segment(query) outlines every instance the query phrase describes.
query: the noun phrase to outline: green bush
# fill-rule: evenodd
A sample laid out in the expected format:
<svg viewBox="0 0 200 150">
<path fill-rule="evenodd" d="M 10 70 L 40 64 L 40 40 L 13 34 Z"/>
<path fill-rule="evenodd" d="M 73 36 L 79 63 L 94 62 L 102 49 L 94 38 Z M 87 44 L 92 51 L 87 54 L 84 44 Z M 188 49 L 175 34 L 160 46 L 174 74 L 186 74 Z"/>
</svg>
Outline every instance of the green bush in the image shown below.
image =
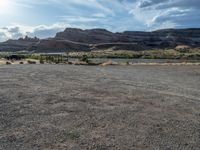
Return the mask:
<svg viewBox="0 0 200 150">
<path fill-rule="evenodd" d="M 83 55 L 79 60 L 84 62 L 89 63 L 91 61 L 89 60 L 87 55 Z"/>
</svg>

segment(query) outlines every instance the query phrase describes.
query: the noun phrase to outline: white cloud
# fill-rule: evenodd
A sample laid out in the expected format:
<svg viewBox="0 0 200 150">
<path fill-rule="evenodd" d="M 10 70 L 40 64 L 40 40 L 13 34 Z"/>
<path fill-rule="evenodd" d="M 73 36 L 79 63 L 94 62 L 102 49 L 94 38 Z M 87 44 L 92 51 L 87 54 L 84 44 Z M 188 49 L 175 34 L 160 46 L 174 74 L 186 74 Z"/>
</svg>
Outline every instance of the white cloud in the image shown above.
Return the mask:
<svg viewBox="0 0 200 150">
<path fill-rule="evenodd" d="M 12 38 L 16 38 L 27 35 L 32 36 L 37 36 L 41 38 L 52 37 L 58 32 L 63 30 L 67 27 L 74 27 L 86 29 L 91 28 L 104 28 L 116 32 L 127 30 L 152 30 L 164 28 L 174 28 L 199 27 L 200 13 L 200 0 L 47 0 L 43 1 L 39 0 L 8 0 L 12 8 L 16 7 L 16 9 L 6 9 L 11 15 L 1 15 L 2 10 L 0 10 L 1 19 L 0 22 L 0 27 L 4 26 L 8 28 L 0 28 L 0 41 Z M 33 24 L 44 24 L 44 25 L 32 26 L 30 25 Z M 10 24 L 14 21 L 21 24 Z M 28 25 L 22 25 L 24 24 L 31 24 Z"/>
<path fill-rule="evenodd" d="M 106 16 L 106 14 L 102 13 L 96 13 L 92 15 L 92 17 L 101 18 L 105 18 Z"/>
<path fill-rule="evenodd" d="M 165 0 L 167 1 L 159 0 L 138 0 L 130 3 L 128 0 L 126 7 L 133 16 L 139 21 L 144 22 L 142 23 L 146 25 L 146 28 L 150 30 L 154 29 L 169 28 L 180 28 L 195 27 L 199 27 L 199 21 L 195 21 L 200 19 L 200 12 L 197 10 L 200 9 L 200 1 L 196 0 Z"/>
<path fill-rule="evenodd" d="M 6 27 L 2 28 L 0 28 L 0 41 L 5 41 L 9 39 L 17 39 L 19 38 L 27 35 L 31 37 L 35 37 L 43 38 L 54 37 L 57 32 L 63 31 L 66 27 L 70 27 L 70 25 L 69 24 L 61 23 L 57 23 L 52 25 L 46 26 L 48 25 L 31 26 L 22 25 L 18 24 L 14 24 L 11 26 Z"/>
<path fill-rule="evenodd" d="M 69 23 L 75 23 L 82 22 L 80 23 L 89 22 L 94 22 L 98 21 L 98 18 L 96 17 L 89 17 L 75 16 L 61 16 L 61 18 L 60 16 L 61 20 Z"/>
</svg>

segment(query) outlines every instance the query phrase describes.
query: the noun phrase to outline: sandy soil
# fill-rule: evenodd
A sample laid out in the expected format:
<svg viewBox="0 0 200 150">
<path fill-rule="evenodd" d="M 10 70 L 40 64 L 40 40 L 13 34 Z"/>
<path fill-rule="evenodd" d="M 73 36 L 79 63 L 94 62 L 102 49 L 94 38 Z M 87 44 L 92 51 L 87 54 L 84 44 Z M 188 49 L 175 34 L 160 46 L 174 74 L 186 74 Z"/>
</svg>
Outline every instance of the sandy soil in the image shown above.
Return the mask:
<svg viewBox="0 0 200 150">
<path fill-rule="evenodd" d="M 35 150 L 44 149 L 61 150 L 65 149 L 74 150 L 128 150 L 153 149 L 172 150 L 177 149 L 184 150 L 198 150 L 200 147 L 200 66 L 106 66 L 108 67 L 86 66 L 56 65 L 0 65 L 0 149 L 5 150 L 26 150 L 31 149 Z"/>
</svg>

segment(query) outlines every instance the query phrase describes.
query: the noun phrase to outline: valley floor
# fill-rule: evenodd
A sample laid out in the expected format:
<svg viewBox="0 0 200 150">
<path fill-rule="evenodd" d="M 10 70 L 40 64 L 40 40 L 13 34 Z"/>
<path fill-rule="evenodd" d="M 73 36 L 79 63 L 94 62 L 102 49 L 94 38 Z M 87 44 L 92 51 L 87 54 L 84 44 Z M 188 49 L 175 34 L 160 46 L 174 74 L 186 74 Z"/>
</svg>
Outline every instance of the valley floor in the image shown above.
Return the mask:
<svg viewBox="0 0 200 150">
<path fill-rule="evenodd" d="M 95 66 L 52 65 L 0 65 L 0 149 L 11 150 L 18 149 L 23 150 L 30 149 L 58 149 L 81 150 L 88 149 L 107 150 L 154 149 L 199 149 L 200 145 L 200 66 L 109 66 L 105 67 Z"/>
</svg>

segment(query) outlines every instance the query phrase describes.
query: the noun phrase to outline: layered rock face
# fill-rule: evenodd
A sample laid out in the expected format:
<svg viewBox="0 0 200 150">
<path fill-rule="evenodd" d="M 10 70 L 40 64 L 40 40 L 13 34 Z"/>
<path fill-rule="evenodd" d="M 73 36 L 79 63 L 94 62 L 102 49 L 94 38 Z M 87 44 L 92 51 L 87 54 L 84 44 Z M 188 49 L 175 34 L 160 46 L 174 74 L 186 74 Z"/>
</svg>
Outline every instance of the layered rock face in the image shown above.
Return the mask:
<svg viewBox="0 0 200 150">
<path fill-rule="evenodd" d="M 200 29 L 171 29 L 159 30 L 151 32 L 128 31 L 126 31 L 122 33 L 113 33 L 103 29 L 84 30 L 78 29 L 68 28 L 63 32 L 57 33 L 56 38 L 60 39 L 64 39 L 77 42 L 87 43 L 92 44 L 113 43 L 134 43 L 142 45 L 149 47 L 163 47 L 172 46 L 180 44 L 184 44 L 192 46 L 199 46 L 200 42 Z"/>
<path fill-rule="evenodd" d="M 76 42 L 92 44 L 106 43 L 110 43 L 114 41 L 118 41 L 117 37 L 113 33 L 108 31 L 104 29 L 100 29 L 84 30 L 73 28 L 68 28 L 63 32 L 57 33 L 55 38 L 59 39 L 63 39 Z"/>
<path fill-rule="evenodd" d="M 5 42 L 0 43 L 0 51 L 8 51 L 6 52 L 13 51 L 21 51 L 26 50 L 30 47 L 34 45 L 38 45 L 36 44 L 40 41 L 39 39 L 35 37 L 36 38 L 31 38 L 27 36 L 25 38 L 21 38 L 17 40 L 9 40 Z"/>
<path fill-rule="evenodd" d="M 186 45 L 192 47 L 200 47 L 200 29 L 169 29 L 159 30 L 151 32 L 127 31 L 120 33 L 113 33 L 108 31 L 104 29 L 98 29 L 84 30 L 73 28 L 66 28 L 65 31 L 57 33 L 55 37 L 53 38 L 40 40 L 36 38 L 31 40 L 27 38 L 23 39 L 15 40 L 10 40 L 6 42 L 0 44 L 0 50 L 6 49 L 9 50 L 20 50 L 24 49 L 32 51 L 41 52 L 55 52 L 78 51 L 103 50 L 107 49 L 120 50 L 142 50 L 151 49 L 170 48 L 174 48 L 179 45 Z"/>
<path fill-rule="evenodd" d="M 48 53 L 51 52 L 59 52 L 76 51 L 88 51 L 90 50 L 90 46 L 88 44 L 75 42 L 66 40 L 59 39 L 53 38 L 49 39 L 45 39 L 41 40 L 37 43 L 28 48 L 29 51 L 44 52 Z"/>
</svg>

